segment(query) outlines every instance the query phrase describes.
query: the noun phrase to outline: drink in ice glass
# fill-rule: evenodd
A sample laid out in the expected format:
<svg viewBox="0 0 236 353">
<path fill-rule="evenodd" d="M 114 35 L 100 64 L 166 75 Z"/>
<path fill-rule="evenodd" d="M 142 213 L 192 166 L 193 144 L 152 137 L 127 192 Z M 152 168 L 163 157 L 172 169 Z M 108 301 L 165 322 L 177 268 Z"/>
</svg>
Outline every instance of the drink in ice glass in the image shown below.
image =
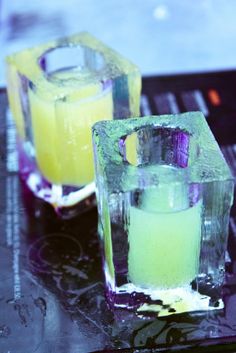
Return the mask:
<svg viewBox="0 0 236 353">
<path fill-rule="evenodd" d="M 107 296 L 111 305 L 115 307 L 136 308 L 140 312 L 154 309 L 160 316 L 179 312 L 217 309 L 223 306 L 220 294 L 224 279 L 225 263 L 225 256 L 228 234 L 229 214 L 233 199 L 233 178 L 229 168 L 201 112 L 190 112 L 177 115 L 149 116 L 137 119 L 97 122 L 93 129 L 93 136 L 99 218 L 99 233 L 103 251 Z"/>
<path fill-rule="evenodd" d="M 81 212 L 93 203 L 94 182 L 94 175 L 91 128 L 94 123 L 101 120 L 110 120 L 120 118 L 128 118 L 135 115 L 139 115 L 139 101 L 141 86 L 141 79 L 139 71 L 135 65 L 87 33 L 81 33 L 70 37 L 59 39 L 12 55 L 7 58 L 7 82 L 10 107 L 17 127 L 20 168 L 20 173 L 25 182 L 35 195 L 51 203 L 59 213 L 68 217 L 75 212 Z"/>
</svg>

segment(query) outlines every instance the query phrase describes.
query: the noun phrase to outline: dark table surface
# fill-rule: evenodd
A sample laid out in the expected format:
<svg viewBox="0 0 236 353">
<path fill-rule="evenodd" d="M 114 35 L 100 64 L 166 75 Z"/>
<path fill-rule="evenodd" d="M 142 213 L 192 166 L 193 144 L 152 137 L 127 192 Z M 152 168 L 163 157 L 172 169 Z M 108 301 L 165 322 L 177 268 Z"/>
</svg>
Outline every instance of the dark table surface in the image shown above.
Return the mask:
<svg viewBox="0 0 236 353">
<path fill-rule="evenodd" d="M 100 351 L 127 353 L 136 352 L 144 353 L 186 350 L 186 352 L 236 352 L 236 278 L 234 274 L 236 254 L 236 208 L 233 207 L 230 222 L 230 232 L 228 248 L 229 254 L 227 265 L 227 282 L 222 293 L 225 306 L 224 310 L 173 315 L 161 318 L 151 317 L 138 317 L 133 313 L 122 310 L 111 311 L 108 307 L 104 295 L 104 283 L 97 234 L 97 213 L 96 208 L 71 220 L 60 220 L 49 205 L 33 197 L 20 181 L 17 171 L 17 157 L 15 147 L 15 131 L 8 108 L 5 89 L 0 91 L 0 353 L 86 353 Z M 172 113 L 190 110 L 203 110 L 211 127 L 235 176 L 236 174 L 236 71 L 225 72 L 143 78 L 142 115 Z"/>
</svg>

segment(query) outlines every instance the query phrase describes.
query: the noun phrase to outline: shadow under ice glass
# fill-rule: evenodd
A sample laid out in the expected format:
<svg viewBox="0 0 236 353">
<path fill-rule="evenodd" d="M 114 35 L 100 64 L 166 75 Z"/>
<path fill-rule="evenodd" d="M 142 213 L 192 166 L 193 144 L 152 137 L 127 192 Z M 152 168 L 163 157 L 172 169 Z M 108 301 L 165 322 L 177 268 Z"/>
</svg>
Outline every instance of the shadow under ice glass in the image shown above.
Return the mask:
<svg viewBox="0 0 236 353">
<path fill-rule="evenodd" d="M 96 171 L 97 193 L 99 217 L 99 231 L 104 254 L 104 267 L 108 298 L 112 306 L 131 308 L 138 308 L 139 312 L 154 310 L 163 315 L 187 311 L 195 311 L 222 308 L 221 289 L 224 278 L 225 260 L 228 232 L 229 214 L 233 198 L 233 178 L 220 150 L 202 114 L 196 112 L 176 115 L 146 117 L 121 121 L 107 121 L 96 123 L 93 129 Z"/>
<path fill-rule="evenodd" d="M 93 181 L 94 175 L 91 126 L 97 121 L 106 119 L 123 118 L 139 115 L 139 101 L 141 86 L 141 78 L 137 67 L 87 33 L 83 33 L 55 41 L 14 54 L 7 58 L 7 74 L 9 103 L 17 126 L 20 168 L 21 175 L 30 189 L 39 197 L 51 203 L 57 211 L 66 216 L 73 214 L 75 204 L 77 212 L 86 209 L 94 200 L 94 185 Z"/>
</svg>

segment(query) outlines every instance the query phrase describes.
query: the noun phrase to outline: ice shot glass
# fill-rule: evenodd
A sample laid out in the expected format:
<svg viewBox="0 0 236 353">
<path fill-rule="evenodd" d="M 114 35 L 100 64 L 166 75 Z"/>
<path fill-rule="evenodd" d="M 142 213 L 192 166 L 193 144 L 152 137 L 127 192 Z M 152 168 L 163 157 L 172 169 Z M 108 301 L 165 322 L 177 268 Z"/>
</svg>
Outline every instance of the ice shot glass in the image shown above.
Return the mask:
<svg viewBox="0 0 236 353">
<path fill-rule="evenodd" d="M 19 164 L 20 174 L 27 185 L 37 197 L 41 198 L 52 204 L 59 213 L 66 217 L 86 209 L 94 203 L 94 175 L 91 126 L 96 122 L 105 119 L 128 118 L 139 114 L 139 105 L 141 85 L 141 77 L 137 67 L 88 33 L 81 33 L 70 37 L 57 40 L 13 54 L 7 58 L 7 84 L 10 107 L 16 124 L 18 135 Z"/>
<path fill-rule="evenodd" d="M 122 307 L 135 310 L 139 312 L 156 311 L 160 316 L 183 312 L 215 309 L 223 307 L 221 291 L 224 280 L 226 252 L 230 209 L 233 201 L 233 192 L 234 184 L 232 174 L 202 113 L 197 111 L 176 115 L 154 116 L 115 121 L 105 121 L 96 123 L 93 129 L 93 136 L 99 220 L 99 231 L 103 254 L 107 297 L 112 307 Z"/>
</svg>

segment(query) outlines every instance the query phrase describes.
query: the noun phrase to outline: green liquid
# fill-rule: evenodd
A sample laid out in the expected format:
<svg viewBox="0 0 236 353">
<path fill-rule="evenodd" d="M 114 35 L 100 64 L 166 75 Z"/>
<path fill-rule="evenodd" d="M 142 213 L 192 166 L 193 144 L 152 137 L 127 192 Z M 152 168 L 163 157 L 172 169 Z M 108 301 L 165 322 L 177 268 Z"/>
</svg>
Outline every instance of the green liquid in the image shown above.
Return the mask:
<svg viewBox="0 0 236 353">
<path fill-rule="evenodd" d="M 198 272 L 201 232 L 201 201 L 194 206 L 177 212 L 151 212 L 133 207 L 130 209 L 129 244 L 129 255 L 128 260 L 129 280 L 136 285 L 145 288 L 172 288 L 187 285 L 195 278 Z"/>
</svg>

